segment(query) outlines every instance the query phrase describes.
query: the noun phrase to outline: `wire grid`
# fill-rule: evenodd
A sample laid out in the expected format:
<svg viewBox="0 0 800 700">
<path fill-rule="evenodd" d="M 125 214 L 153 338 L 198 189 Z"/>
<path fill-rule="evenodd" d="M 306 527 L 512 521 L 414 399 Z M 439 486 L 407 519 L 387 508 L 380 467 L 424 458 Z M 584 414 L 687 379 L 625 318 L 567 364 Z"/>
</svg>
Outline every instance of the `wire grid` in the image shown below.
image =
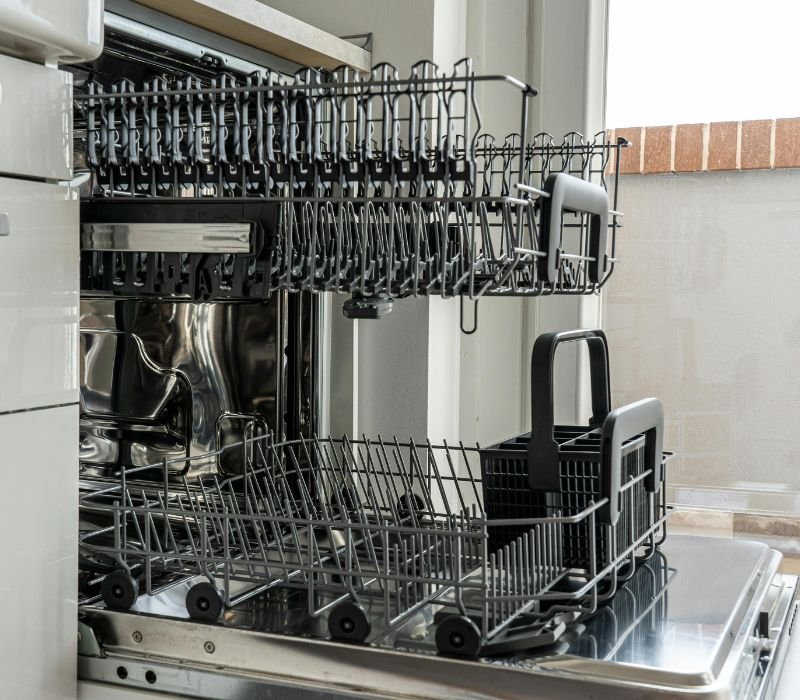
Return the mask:
<svg viewBox="0 0 800 700">
<path fill-rule="evenodd" d="M 243 449 L 245 472 L 226 478 L 211 475 L 192 482 L 184 475 L 185 459 L 166 461 L 162 464 L 163 485 L 141 485 L 132 478 L 144 468 L 122 471 L 119 484 L 85 493 L 80 501 L 83 514 L 106 515 L 106 524 L 82 535 L 83 550 L 116 558 L 121 567 L 141 570 L 146 592 L 151 593 L 156 574 L 204 575 L 221 586 L 228 606 L 273 586 L 289 586 L 305 591 L 309 616 L 319 616 L 347 599 L 379 613 L 388 629 L 445 594 L 461 613 L 479 617 L 484 642 L 501 635 L 520 615 L 529 613 L 546 618 L 554 612 L 541 610 L 540 600 L 558 600 L 560 607 L 587 612 L 597 603 L 594 589 L 605 571 L 584 572 L 580 592 L 557 593 L 555 587 L 572 573 L 563 563 L 562 527 L 585 519 L 593 532 L 595 516 L 603 501 L 567 518 L 551 517 L 518 521 L 525 532 L 493 552 L 487 548 L 492 523 L 485 519 L 480 502 L 480 484 L 473 469 L 479 458 L 478 448 L 363 439 L 304 439 L 280 444 L 260 436 L 223 449 Z M 243 594 L 238 593 L 241 583 L 251 584 Z"/>
<path fill-rule="evenodd" d="M 263 197 L 275 203 L 279 212 L 270 244 L 258 253 L 269 261 L 270 290 L 331 291 L 400 297 L 410 295 L 498 295 L 587 294 L 598 290 L 613 272 L 617 215 L 610 216 L 610 241 L 599 275 L 590 274 L 590 235 L 587 214 L 565 214 L 555 276 L 547 270 L 538 221 L 547 202 L 546 179 L 551 172 L 565 172 L 605 187 L 608 161 L 621 144 L 606 143 L 604 133 L 588 140 L 573 132 L 559 142 L 543 133 L 526 142 L 527 103 L 534 90 L 508 76 L 475 76 L 466 58 L 448 75 L 428 61 L 413 66 L 409 78 L 400 80 L 396 68 L 382 63 L 367 78 L 344 68 L 327 75 L 304 68 L 289 82 L 274 72 L 243 77 L 221 74 L 213 78 L 153 78 L 140 89 L 125 78 L 106 88 L 94 82 L 78 100 L 76 121 L 85 132 L 86 162 L 94 175 L 95 197 L 220 198 L 236 201 Z M 484 79 L 507 85 L 519 108 L 521 132 L 499 141 L 480 132 L 480 117 L 474 98 L 475 83 Z M 141 253 L 133 265 L 150 268 L 144 276 L 160 278 L 171 264 L 163 253 Z M 84 276 L 100 284 L 103 253 L 91 253 L 93 272 Z M 104 262 L 125 265 L 126 252 Z M 245 289 L 263 288 L 254 279 Z M 233 263 L 222 255 L 219 266 Z"/>
</svg>

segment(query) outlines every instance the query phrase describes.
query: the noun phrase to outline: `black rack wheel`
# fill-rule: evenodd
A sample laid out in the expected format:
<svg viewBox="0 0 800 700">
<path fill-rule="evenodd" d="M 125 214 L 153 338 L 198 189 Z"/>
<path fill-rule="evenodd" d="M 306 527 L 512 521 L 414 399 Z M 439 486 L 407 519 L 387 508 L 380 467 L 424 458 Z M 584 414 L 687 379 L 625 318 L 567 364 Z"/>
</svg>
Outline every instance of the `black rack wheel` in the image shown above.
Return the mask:
<svg viewBox="0 0 800 700">
<path fill-rule="evenodd" d="M 371 633 L 371 624 L 368 616 L 363 607 L 352 601 L 347 600 L 337 605 L 331 612 L 328 619 L 328 626 L 330 634 L 333 640 L 350 642 L 363 643 Z"/>
<path fill-rule="evenodd" d="M 435 636 L 436 647 L 439 653 L 467 658 L 477 658 L 481 651 L 481 634 L 475 623 L 467 616 L 453 615 L 447 618 L 437 625 Z"/>
<path fill-rule="evenodd" d="M 186 597 L 186 609 L 192 619 L 207 621 L 214 621 L 218 620 L 222 613 L 224 607 L 222 599 L 218 590 L 209 581 L 203 581 L 192 586 L 189 590 Z"/>
<path fill-rule="evenodd" d="M 102 598 L 107 607 L 120 610 L 127 610 L 131 608 L 138 598 L 139 592 L 139 585 L 137 579 L 132 576 L 128 571 L 121 569 L 116 569 L 107 575 L 103 580 L 101 586 L 101 592 Z"/>
<path fill-rule="evenodd" d="M 397 504 L 397 510 L 401 519 L 407 519 L 412 513 L 417 517 L 424 513 L 425 509 L 425 504 L 422 498 L 417 493 L 411 493 L 411 498 L 406 494 L 401 495 Z"/>
</svg>

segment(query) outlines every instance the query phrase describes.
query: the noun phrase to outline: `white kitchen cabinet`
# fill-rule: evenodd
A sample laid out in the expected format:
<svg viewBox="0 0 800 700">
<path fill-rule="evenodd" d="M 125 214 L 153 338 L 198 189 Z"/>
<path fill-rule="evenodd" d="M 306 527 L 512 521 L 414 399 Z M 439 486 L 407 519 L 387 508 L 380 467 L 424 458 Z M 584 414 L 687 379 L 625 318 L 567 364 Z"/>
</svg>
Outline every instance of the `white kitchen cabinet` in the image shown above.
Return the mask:
<svg viewBox="0 0 800 700">
<path fill-rule="evenodd" d="M 0 272 L 0 412 L 78 402 L 79 382 L 77 356 L 79 310 L 79 234 L 77 193 L 65 186 L 0 177 L 0 235 Z M 74 478 L 75 464 L 70 470 Z"/>
<path fill-rule="evenodd" d="M 73 63 L 94 59 L 103 49 L 103 0 L 3 0 L 0 4 L 0 52 L 23 57 L 32 61 L 58 63 Z"/>
<path fill-rule="evenodd" d="M 4 496 L 0 510 L 0 529 L 3 545 L 3 565 L 0 569 L 0 617 L 4 631 L 0 636 L 0 697 L 18 700 L 53 700 L 74 697 L 76 692 L 77 616 L 77 532 L 78 484 L 76 479 L 78 406 L 31 411 L 0 416 L 0 444 L 4 445 L 0 463 Z"/>
<path fill-rule="evenodd" d="M 70 180 L 72 169 L 72 75 L 66 72 L 5 56 L 0 56 L 0 174 L 58 180 Z"/>
</svg>

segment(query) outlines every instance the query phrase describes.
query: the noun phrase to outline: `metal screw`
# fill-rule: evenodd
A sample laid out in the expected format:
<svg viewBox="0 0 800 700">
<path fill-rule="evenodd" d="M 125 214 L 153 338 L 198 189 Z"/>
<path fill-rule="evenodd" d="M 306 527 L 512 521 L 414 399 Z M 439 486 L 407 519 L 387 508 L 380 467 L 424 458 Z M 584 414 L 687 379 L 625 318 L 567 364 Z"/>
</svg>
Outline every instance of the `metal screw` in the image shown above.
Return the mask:
<svg viewBox="0 0 800 700">
<path fill-rule="evenodd" d="M 142 633 L 138 631 L 134 631 L 132 635 L 132 638 L 135 643 L 141 643 L 143 638 Z"/>
<path fill-rule="evenodd" d="M 215 646 L 211 641 L 207 641 L 204 645 L 204 649 L 207 653 L 211 654 L 215 652 Z"/>
</svg>

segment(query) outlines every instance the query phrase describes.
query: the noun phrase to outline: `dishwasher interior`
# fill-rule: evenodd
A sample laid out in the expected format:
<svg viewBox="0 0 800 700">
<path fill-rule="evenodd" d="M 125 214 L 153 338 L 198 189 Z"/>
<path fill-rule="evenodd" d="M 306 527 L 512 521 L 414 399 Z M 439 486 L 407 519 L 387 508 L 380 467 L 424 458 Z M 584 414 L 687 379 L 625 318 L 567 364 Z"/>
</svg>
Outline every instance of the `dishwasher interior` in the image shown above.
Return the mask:
<svg viewBox="0 0 800 700">
<path fill-rule="evenodd" d="M 263 66 L 106 12 L 105 51 L 95 62 L 75 66 L 75 157 L 81 183 L 80 676 L 85 679 L 205 697 L 260 697 L 269 689 L 306 697 L 450 697 L 469 688 L 487 698 L 499 682 L 508 697 L 529 697 L 534 675 L 542 693 L 577 697 L 612 683 L 617 697 L 636 697 L 644 685 L 667 695 L 732 688 L 730 697 L 759 697 L 781 664 L 775 642 L 791 633 L 795 580 L 777 575 L 778 556 L 762 545 L 666 537 L 668 452 L 663 450 L 663 411 L 655 398 L 611 409 L 607 342 L 600 330 L 545 334 L 533 346 L 533 430 L 483 449 L 432 437 L 328 436 L 322 424 L 324 294 L 346 294 L 345 316 L 377 323 L 406 297 L 441 296 L 463 307 L 486 297 L 596 294 L 614 273 L 619 214 L 607 166 L 626 143 L 525 133 L 534 89 L 508 76 L 476 76 L 466 58 L 449 72 L 423 60 L 406 76 L 384 63 L 365 76 L 347 68 L 325 71 L 288 67 L 265 56 Z M 593 417 L 584 425 L 553 424 L 553 359 L 558 347 L 578 341 L 589 349 Z M 501 137 L 483 134 L 473 88 L 482 80 L 503 84 L 520 110 L 520 133 Z M 730 570 L 729 587 L 715 586 L 713 571 Z"/>
</svg>

